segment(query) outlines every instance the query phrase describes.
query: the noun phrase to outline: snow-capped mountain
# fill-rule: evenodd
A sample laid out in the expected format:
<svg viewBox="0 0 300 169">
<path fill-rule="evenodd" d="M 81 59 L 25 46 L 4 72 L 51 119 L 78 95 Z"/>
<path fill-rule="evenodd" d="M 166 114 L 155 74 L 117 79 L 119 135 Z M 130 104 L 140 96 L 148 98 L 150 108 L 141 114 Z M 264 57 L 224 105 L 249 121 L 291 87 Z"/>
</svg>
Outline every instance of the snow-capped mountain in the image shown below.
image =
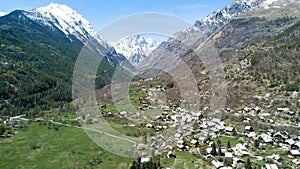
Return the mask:
<svg viewBox="0 0 300 169">
<path fill-rule="evenodd" d="M 154 39 L 150 38 L 146 38 L 141 35 L 135 35 L 133 36 L 125 37 L 121 39 L 115 43 L 113 45 L 116 50 L 116 52 L 121 54 L 125 56 L 131 63 L 131 64 L 136 65 L 143 61 L 156 47 L 157 49 L 158 44 Z"/>
<path fill-rule="evenodd" d="M 84 42 L 93 37 L 102 45 L 106 48 L 108 49 L 109 47 L 107 43 L 100 37 L 96 35 L 96 33 L 91 25 L 88 20 L 71 8 L 66 5 L 53 3 L 50 3 L 50 4 L 44 7 L 40 7 L 29 11 L 28 12 L 24 14 L 31 19 L 36 21 L 47 26 L 58 28 L 61 31 L 68 37 L 71 35 L 73 35 L 78 39 Z"/>
<path fill-rule="evenodd" d="M 84 44 L 90 46 L 89 43 L 93 43 L 94 48 L 105 57 L 108 62 L 113 66 L 120 67 L 130 70 L 133 68 L 123 55 L 116 53 L 114 48 L 112 47 L 97 34 L 91 25 L 88 20 L 71 8 L 66 5 L 51 3 L 45 7 L 41 7 L 28 11 L 23 11 L 24 15 L 34 21 L 49 28 L 54 31 L 59 31 L 63 32 L 66 36 L 72 42 L 74 38 L 78 39 Z"/>
<path fill-rule="evenodd" d="M 224 25 L 233 17 L 248 10 L 252 9 L 258 6 L 265 0 L 237 0 L 232 3 L 228 5 L 224 8 L 215 12 L 214 12 L 203 19 L 201 20 L 195 21 L 197 22 L 193 25 L 200 29 L 203 29 L 204 27 L 208 27 L 214 30 L 214 29 L 218 29 L 220 27 Z"/>
<path fill-rule="evenodd" d="M 79 14 L 74 10 L 66 5 L 57 4 L 53 3 L 50 3 L 50 4 L 44 7 L 37 8 L 32 10 L 28 12 L 28 17 L 39 22 L 40 23 L 50 26 L 55 26 L 67 35 L 75 35 L 78 39 L 89 38 L 90 35 L 94 35 L 96 33 L 95 32 L 90 24 L 88 20 L 86 20 L 83 16 Z"/>
</svg>

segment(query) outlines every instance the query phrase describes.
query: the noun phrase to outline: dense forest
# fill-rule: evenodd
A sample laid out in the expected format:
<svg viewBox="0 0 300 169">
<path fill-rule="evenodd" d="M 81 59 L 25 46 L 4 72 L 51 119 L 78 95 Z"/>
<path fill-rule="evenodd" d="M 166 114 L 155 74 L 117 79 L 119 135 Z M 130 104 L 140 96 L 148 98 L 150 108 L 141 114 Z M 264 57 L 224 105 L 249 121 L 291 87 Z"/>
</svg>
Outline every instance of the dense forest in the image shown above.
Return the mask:
<svg viewBox="0 0 300 169">
<path fill-rule="evenodd" d="M 0 114 L 12 116 L 22 114 L 35 115 L 43 110 L 49 110 L 55 108 L 73 109 L 70 103 L 72 100 L 71 90 L 73 70 L 77 57 L 84 44 L 74 37 L 66 37 L 64 33 L 56 29 L 43 26 L 27 18 L 23 13 L 25 11 L 15 11 L 7 15 L 0 18 Z M 114 67 L 107 62 L 102 62 L 96 80 L 96 87 L 100 88 L 107 84 L 114 71 Z"/>
</svg>

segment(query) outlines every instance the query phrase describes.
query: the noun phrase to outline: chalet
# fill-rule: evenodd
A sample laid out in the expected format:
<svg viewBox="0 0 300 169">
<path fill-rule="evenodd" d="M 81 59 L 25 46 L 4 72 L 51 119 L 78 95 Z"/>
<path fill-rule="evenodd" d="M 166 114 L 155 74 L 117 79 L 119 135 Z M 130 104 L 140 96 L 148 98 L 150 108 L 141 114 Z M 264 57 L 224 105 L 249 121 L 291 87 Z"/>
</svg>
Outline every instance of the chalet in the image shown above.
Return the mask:
<svg viewBox="0 0 300 169">
<path fill-rule="evenodd" d="M 199 144 L 199 143 L 196 139 L 192 139 L 190 142 L 190 144 L 194 146 L 198 146 Z"/>
<path fill-rule="evenodd" d="M 173 147 L 169 145 L 165 146 L 164 150 L 168 151 L 172 151 L 173 149 Z"/>
<path fill-rule="evenodd" d="M 205 150 L 207 154 L 211 154 L 212 150 L 212 148 L 210 147 L 206 148 Z"/>
<path fill-rule="evenodd" d="M 217 160 L 215 160 L 211 161 L 211 162 L 215 169 L 219 169 L 224 166 L 222 163 Z"/>
<path fill-rule="evenodd" d="M 157 150 L 158 148 L 158 147 L 154 141 L 151 145 L 152 150 Z"/>
<path fill-rule="evenodd" d="M 293 161 L 292 159 L 293 165 L 291 165 L 295 168 L 299 167 L 300 165 L 300 159 L 294 159 Z"/>
<path fill-rule="evenodd" d="M 168 112 L 164 111 L 163 110 L 162 115 L 168 115 Z"/>
<path fill-rule="evenodd" d="M 263 143 L 273 145 L 273 142 L 272 137 L 266 134 L 262 134 L 261 136 Z"/>
<path fill-rule="evenodd" d="M 163 129 L 163 127 L 159 125 L 155 127 L 157 128 L 154 130 L 159 131 Z"/>
<path fill-rule="evenodd" d="M 270 124 L 274 124 L 275 123 L 274 120 L 270 119 L 266 119 L 268 120 L 266 122 Z"/>
<path fill-rule="evenodd" d="M 160 134 L 160 135 L 157 136 L 157 140 L 164 140 L 164 136 Z"/>
<path fill-rule="evenodd" d="M 245 107 L 242 109 L 242 113 L 249 113 L 250 109 L 251 108 Z"/>
<path fill-rule="evenodd" d="M 290 136 L 288 132 L 287 131 L 283 131 L 282 133 L 285 138 L 290 138 Z"/>
<path fill-rule="evenodd" d="M 182 145 L 183 144 L 178 144 L 177 147 L 180 151 L 187 151 L 188 150 L 188 146 Z"/>
<path fill-rule="evenodd" d="M 108 115 L 107 113 L 108 117 L 114 117 L 113 113 L 109 112 L 108 111 Z"/>
<path fill-rule="evenodd" d="M 278 114 L 285 112 L 288 112 L 289 110 L 289 108 L 277 108 L 275 113 Z"/>
<path fill-rule="evenodd" d="M 167 158 L 176 158 L 176 155 L 171 151 L 170 150 L 167 154 Z"/>
<path fill-rule="evenodd" d="M 161 121 L 159 122 L 163 122 L 163 118 L 159 115 L 157 117 L 156 115 L 156 120 Z"/>
<path fill-rule="evenodd" d="M 230 166 L 233 162 L 233 154 L 230 152 L 225 152 L 224 162 L 226 160 L 227 165 L 229 165 L 230 163 Z"/>
<path fill-rule="evenodd" d="M 250 126 L 245 126 L 245 131 L 250 132 L 254 131 L 252 127 Z"/>
<path fill-rule="evenodd" d="M 208 111 L 209 109 L 209 107 L 204 107 L 203 109 L 204 111 Z"/>
<path fill-rule="evenodd" d="M 258 116 L 259 120 L 263 121 L 264 123 L 265 119 L 263 116 L 262 116 Z"/>
<path fill-rule="evenodd" d="M 252 141 L 254 141 L 255 140 L 257 136 L 255 132 L 251 132 L 244 134 Z"/>
<path fill-rule="evenodd" d="M 183 140 L 179 140 L 178 139 L 177 144 L 183 145 L 185 142 Z"/>
<path fill-rule="evenodd" d="M 296 113 L 292 111 L 288 111 L 287 114 L 291 116 L 294 116 L 295 114 Z"/>
<path fill-rule="evenodd" d="M 264 169 L 278 169 L 277 165 L 275 164 L 265 164 L 264 167 Z"/>
<path fill-rule="evenodd" d="M 225 112 L 230 113 L 231 111 L 231 109 L 230 108 L 226 108 L 225 111 Z"/>
<path fill-rule="evenodd" d="M 237 144 L 234 148 L 232 148 L 235 154 L 241 156 L 245 156 L 249 155 L 249 151 L 248 150 L 245 146 L 241 144 Z"/>
<path fill-rule="evenodd" d="M 288 153 L 288 155 L 295 157 L 299 157 L 300 155 L 300 154 L 299 150 L 290 150 Z"/>
<path fill-rule="evenodd" d="M 118 113 L 121 115 L 119 116 L 126 116 L 127 114 L 127 112 L 126 111 L 122 111 Z"/>
<path fill-rule="evenodd" d="M 234 128 L 232 127 L 227 126 L 229 127 L 225 127 L 225 132 L 230 133 L 232 133 L 234 130 Z"/>
<path fill-rule="evenodd" d="M 291 149 L 299 149 L 300 147 L 300 142 L 299 141 L 297 142 L 292 145 L 291 144 Z"/>
<path fill-rule="evenodd" d="M 147 128 L 153 128 L 153 125 L 149 123 L 149 124 L 146 125 Z"/>
<path fill-rule="evenodd" d="M 150 157 L 142 157 L 141 159 L 141 163 L 148 162 L 150 161 Z"/>
<path fill-rule="evenodd" d="M 180 133 L 176 133 L 175 135 L 175 139 L 179 140 L 181 138 L 182 134 Z"/>
<path fill-rule="evenodd" d="M 279 132 L 275 133 L 273 136 L 273 138 L 278 139 L 284 139 L 286 137 L 284 136 Z"/>
<path fill-rule="evenodd" d="M 220 120 L 222 119 L 214 118 L 210 121 L 216 123 L 220 123 L 222 121 Z"/>
<path fill-rule="evenodd" d="M 102 105 L 100 105 L 101 110 L 102 109 L 106 109 L 106 104 Z"/>
<path fill-rule="evenodd" d="M 254 113 L 260 113 L 261 111 L 261 109 L 257 106 L 252 109 L 256 112 Z"/>
<path fill-rule="evenodd" d="M 284 141 L 284 143 L 290 145 L 290 146 L 294 144 L 296 142 L 292 139 L 288 139 Z"/>
<path fill-rule="evenodd" d="M 214 158 L 211 154 L 208 153 L 207 157 L 206 155 L 205 158 L 206 160 L 210 162 L 215 159 Z"/>
</svg>

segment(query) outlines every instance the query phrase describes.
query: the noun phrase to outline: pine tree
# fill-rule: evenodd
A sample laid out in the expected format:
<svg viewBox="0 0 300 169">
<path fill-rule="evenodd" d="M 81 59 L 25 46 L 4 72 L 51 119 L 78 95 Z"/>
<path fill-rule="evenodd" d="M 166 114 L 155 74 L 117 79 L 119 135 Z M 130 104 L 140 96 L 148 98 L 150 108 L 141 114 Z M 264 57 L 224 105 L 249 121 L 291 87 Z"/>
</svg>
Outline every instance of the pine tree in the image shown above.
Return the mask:
<svg viewBox="0 0 300 169">
<path fill-rule="evenodd" d="M 217 154 L 216 150 L 216 146 L 214 142 L 212 144 L 212 148 L 211 155 L 215 156 Z"/>
<path fill-rule="evenodd" d="M 231 142 L 229 140 L 227 143 L 226 149 L 228 152 L 231 148 Z"/>
<path fill-rule="evenodd" d="M 250 158 L 251 157 L 248 157 L 245 163 L 245 169 L 252 169 Z"/>
</svg>

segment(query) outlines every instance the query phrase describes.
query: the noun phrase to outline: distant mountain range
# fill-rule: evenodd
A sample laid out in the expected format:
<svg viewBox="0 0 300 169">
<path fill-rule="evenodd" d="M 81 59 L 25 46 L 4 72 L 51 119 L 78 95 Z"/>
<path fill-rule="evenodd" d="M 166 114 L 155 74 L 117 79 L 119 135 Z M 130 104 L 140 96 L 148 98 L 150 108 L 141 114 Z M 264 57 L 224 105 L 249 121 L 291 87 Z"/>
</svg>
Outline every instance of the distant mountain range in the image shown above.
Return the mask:
<svg viewBox="0 0 300 169">
<path fill-rule="evenodd" d="M 135 36 L 126 37 L 121 39 L 113 45 L 116 50 L 116 52 L 121 54 L 125 56 L 131 63 L 132 65 L 136 65 L 143 61 L 153 50 L 157 48 L 159 44 L 153 39 L 151 38 L 146 38 L 141 35 L 133 35 Z"/>
</svg>

